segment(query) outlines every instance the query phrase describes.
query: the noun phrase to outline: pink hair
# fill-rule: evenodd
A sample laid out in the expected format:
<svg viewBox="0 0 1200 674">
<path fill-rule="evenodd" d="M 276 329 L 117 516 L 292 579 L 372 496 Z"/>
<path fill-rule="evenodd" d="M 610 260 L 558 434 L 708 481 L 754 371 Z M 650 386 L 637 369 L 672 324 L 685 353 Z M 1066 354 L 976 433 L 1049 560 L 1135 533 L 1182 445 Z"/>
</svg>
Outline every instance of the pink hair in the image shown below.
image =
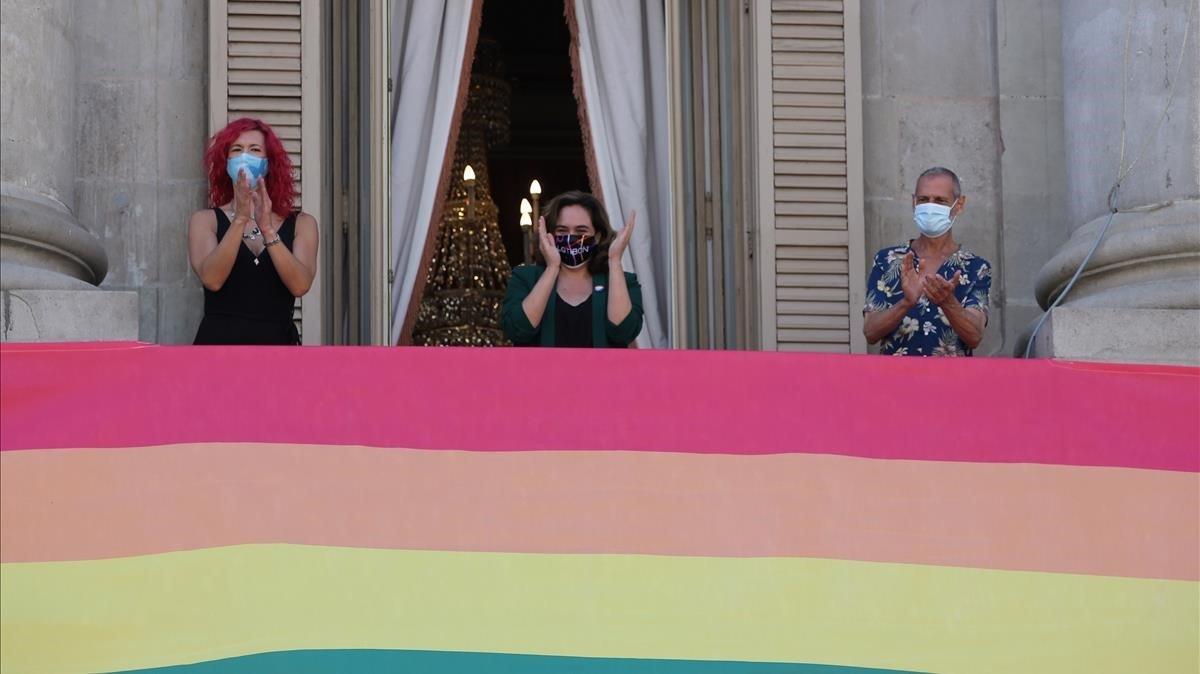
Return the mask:
<svg viewBox="0 0 1200 674">
<path fill-rule="evenodd" d="M 264 137 L 264 148 L 268 162 L 268 170 L 264 178 L 274 213 L 282 217 L 288 215 L 293 208 L 296 194 L 293 179 L 293 166 L 284 146 L 270 126 L 261 120 L 250 118 L 241 118 L 231 122 L 210 139 L 203 161 L 209 184 L 209 198 L 212 206 L 219 206 L 232 201 L 234 194 L 233 183 L 227 173 L 226 168 L 229 148 L 243 132 L 254 130 L 261 131 Z"/>
</svg>

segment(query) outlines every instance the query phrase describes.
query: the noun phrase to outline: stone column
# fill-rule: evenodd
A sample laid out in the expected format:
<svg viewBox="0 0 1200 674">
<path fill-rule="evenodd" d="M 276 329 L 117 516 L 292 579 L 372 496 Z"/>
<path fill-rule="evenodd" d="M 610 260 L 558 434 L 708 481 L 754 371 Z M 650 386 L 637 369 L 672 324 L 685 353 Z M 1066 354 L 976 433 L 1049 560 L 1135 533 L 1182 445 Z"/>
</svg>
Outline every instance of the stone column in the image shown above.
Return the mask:
<svg viewBox="0 0 1200 674">
<path fill-rule="evenodd" d="M 102 243 L 80 224 L 74 215 L 76 70 L 74 42 L 74 0 L 0 0 L 0 44 L 4 55 L 0 62 L 0 195 L 0 341 L 44 341 L 137 338 L 137 294 L 104 292 L 97 289 L 107 273 L 108 260 Z"/>
<path fill-rule="evenodd" d="M 1124 110 L 1124 166 L 1136 162 L 1120 183 L 1116 214 L 1102 243 L 1067 298 L 1055 309 L 1035 339 L 1035 355 L 1079 359 L 1200 364 L 1200 159 L 1200 71 L 1199 0 L 1177 0 L 1166 3 L 1131 3 L 1126 0 L 1062 0 L 1063 84 L 1067 178 L 1067 215 L 1074 230 L 1069 240 L 1039 272 L 1035 283 L 1038 302 L 1046 309 L 1057 298 L 1109 219 L 1108 195 L 1121 170 L 1122 72 L 1126 83 Z M 1190 7 L 1191 23 L 1185 52 L 1181 53 Z M 1162 115 L 1173 90 L 1169 113 Z M 1130 25 L 1128 55 L 1124 45 Z"/>
</svg>

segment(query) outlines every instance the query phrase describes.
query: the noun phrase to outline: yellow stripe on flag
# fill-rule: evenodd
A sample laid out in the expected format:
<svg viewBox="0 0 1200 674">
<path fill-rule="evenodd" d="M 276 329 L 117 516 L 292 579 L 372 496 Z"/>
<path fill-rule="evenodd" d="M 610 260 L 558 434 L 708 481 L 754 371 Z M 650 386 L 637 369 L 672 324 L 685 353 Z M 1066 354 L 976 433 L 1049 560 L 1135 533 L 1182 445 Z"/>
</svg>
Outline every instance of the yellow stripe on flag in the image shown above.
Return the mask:
<svg viewBox="0 0 1200 674">
<path fill-rule="evenodd" d="M 266 651 L 341 648 L 411 649 L 571 655 L 605 657 L 801 662 L 948 672 L 1195 672 L 1200 655 L 1200 595 L 1196 582 L 1172 581 L 795 558 L 738 558 L 430 552 L 277 545 L 249 545 L 97 561 L 2 564 L 0 572 L 0 669 L 16 672 L 64 672 L 126 669 L 186 663 Z"/>
</svg>

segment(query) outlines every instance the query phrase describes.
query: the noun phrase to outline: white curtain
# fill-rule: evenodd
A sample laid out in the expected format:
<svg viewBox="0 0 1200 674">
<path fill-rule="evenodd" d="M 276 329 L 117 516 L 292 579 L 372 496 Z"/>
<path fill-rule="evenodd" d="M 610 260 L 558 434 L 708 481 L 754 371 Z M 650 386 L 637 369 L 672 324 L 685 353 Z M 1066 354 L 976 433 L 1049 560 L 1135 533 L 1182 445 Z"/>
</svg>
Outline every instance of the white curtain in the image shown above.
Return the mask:
<svg viewBox="0 0 1200 674">
<path fill-rule="evenodd" d="M 421 263 L 422 255 L 438 195 L 438 186 L 449 141 L 472 19 L 473 0 L 391 0 L 391 71 L 393 75 L 391 173 L 391 243 L 390 257 L 395 275 L 391 288 L 391 342 L 396 343 L 400 336 Z"/>
<path fill-rule="evenodd" d="M 638 342 L 640 346 L 663 348 L 669 346 L 667 331 L 669 301 L 671 224 L 667 114 L 667 84 L 664 19 L 662 2 L 635 0 L 572 0 L 578 28 L 579 62 L 591 142 L 602 196 L 613 227 L 620 228 L 631 211 L 637 210 L 637 226 L 623 262 L 625 269 L 636 273 L 643 290 L 645 324 Z"/>
</svg>

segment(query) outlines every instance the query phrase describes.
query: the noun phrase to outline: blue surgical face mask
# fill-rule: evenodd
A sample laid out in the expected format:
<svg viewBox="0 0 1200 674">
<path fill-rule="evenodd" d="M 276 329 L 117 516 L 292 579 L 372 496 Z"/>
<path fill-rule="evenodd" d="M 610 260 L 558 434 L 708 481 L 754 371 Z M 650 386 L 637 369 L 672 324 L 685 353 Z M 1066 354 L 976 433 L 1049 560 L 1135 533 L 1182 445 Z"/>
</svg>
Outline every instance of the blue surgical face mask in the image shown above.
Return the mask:
<svg viewBox="0 0 1200 674">
<path fill-rule="evenodd" d="M 267 157 L 259 157 L 243 151 L 241 154 L 231 157 L 227 161 L 227 173 L 236 185 L 240 169 L 245 171 L 251 189 L 256 189 L 258 181 L 266 174 L 268 162 Z"/>
<path fill-rule="evenodd" d="M 957 203 L 957 198 L 953 204 L 947 206 L 930 202 L 919 204 L 914 209 L 914 222 L 921 233 L 930 238 L 939 238 L 951 229 L 954 220 L 949 216 L 953 208 Z"/>
</svg>

